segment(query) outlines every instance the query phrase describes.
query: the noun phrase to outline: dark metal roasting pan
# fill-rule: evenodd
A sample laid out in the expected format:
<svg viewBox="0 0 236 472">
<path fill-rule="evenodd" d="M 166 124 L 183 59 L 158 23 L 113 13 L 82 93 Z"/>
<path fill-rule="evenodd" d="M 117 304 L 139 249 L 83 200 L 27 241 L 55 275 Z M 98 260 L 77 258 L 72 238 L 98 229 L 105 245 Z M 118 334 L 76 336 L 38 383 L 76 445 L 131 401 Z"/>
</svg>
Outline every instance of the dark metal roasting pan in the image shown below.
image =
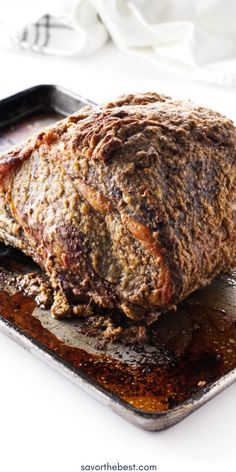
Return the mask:
<svg viewBox="0 0 236 472">
<path fill-rule="evenodd" d="M 220 275 L 209 287 L 196 292 L 179 306 L 177 311 L 164 314 L 150 327 L 149 340 L 131 345 L 125 341 L 116 341 L 106 340 L 101 329 L 92 328 L 86 320 L 79 319 L 59 321 L 52 319 L 48 311 L 38 308 L 33 298 L 18 292 L 12 281 L 15 274 L 39 270 L 31 260 L 15 250 L 0 244 L 0 330 L 35 355 L 39 357 L 93 396 L 100 400 L 121 416 L 141 427 L 150 430 L 160 430 L 175 424 L 234 382 L 236 378 L 236 273 Z M 0 151 L 8 149 L 44 127 L 92 102 L 60 87 L 52 85 L 39 85 L 0 101 Z"/>
</svg>

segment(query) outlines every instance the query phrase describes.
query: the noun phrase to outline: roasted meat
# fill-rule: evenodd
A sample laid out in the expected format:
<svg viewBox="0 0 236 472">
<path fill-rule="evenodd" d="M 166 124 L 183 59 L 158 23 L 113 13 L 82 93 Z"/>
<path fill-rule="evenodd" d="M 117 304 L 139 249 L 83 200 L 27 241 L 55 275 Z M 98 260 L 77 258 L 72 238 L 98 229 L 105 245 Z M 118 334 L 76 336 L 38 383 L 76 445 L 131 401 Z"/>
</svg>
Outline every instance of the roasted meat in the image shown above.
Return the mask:
<svg viewBox="0 0 236 472">
<path fill-rule="evenodd" d="M 219 272 L 230 270 L 236 263 L 235 247 L 236 239 L 236 129 L 230 120 L 211 110 L 195 106 L 190 101 L 175 101 L 168 97 L 152 93 L 129 95 L 102 106 L 88 107 L 46 129 L 11 151 L 0 156 L 0 239 L 7 244 L 17 247 L 35 260 L 46 273 L 54 292 L 54 303 L 51 310 L 55 317 L 80 313 L 92 304 L 118 309 L 133 319 L 151 318 L 173 307 L 193 291 L 209 283 Z"/>
</svg>

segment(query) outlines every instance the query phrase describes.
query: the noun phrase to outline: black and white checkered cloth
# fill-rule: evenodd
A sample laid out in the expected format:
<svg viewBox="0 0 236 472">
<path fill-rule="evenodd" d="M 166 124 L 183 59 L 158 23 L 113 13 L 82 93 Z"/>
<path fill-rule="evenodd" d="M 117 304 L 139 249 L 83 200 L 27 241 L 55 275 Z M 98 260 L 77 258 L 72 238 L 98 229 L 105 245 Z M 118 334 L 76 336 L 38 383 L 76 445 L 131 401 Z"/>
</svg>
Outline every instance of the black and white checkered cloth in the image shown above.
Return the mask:
<svg viewBox="0 0 236 472">
<path fill-rule="evenodd" d="M 17 28 L 14 32 L 11 38 L 14 45 L 19 48 L 30 51 L 54 55 L 65 56 L 71 56 L 76 55 L 81 56 L 89 54 L 95 51 L 105 44 L 108 38 L 108 32 L 91 3 L 86 0 L 80 0 L 70 14 L 62 16 L 54 16 L 50 14 L 44 14 L 36 21 L 27 24 L 22 27 Z"/>
</svg>

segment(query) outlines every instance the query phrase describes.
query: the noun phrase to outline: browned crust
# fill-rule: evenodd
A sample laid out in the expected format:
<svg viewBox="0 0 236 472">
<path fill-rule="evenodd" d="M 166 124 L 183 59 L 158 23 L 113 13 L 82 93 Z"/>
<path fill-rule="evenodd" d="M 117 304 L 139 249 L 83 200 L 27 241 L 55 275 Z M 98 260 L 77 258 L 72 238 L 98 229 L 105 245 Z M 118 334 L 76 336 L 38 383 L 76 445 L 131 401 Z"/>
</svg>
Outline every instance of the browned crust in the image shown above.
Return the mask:
<svg viewBox="0 0 236 472">
<path fill-rule="evenodd" d="M 24 235 L 36 253 L 35 258 L 46 270 L 55 288 L 65 293 L 68 299 L 75 297 L 94 301 L 104 306 L 121 308 L 129 317 L 138 318 L 153 312 L 164 311 L 176 304 L 194 290 L 208 283 L 221 271 L 227 271 L 235 264 L 236 221 L 235 217 L 236 187 L 236 132 L 232 122 L 218 113 L 194 105 L 190 102 L 174 101 L 167 97 L 152 93 L 121 97 L 116 101 L 94 108 L 87 108 L 50 128 L 11 152 L 0 157 L 0 184 L 13 216 L 23 228 Z M 60 215 L 57 211 L 55 200 L 52 205 L 56 224 L 52 242 L 46 239 L 39 245 L 40 233 L 46 233 L 49 226 L 47 209 L 43 206 L 44 220 L 38 216 L 34 206 L 32 216 L 27 209 L 38 187 L 32 180 L 32 174 L 37 179 L 50 168 L 49 176 L 58 173 L 53 185 L 60 183 L 59 202 L 69 209 Z M 31 179 L 31 187 L 22 196 L 25 205 L 19 203 L 19 179 Z M 44 184 L 45 197 L 49 190 Z M 27 160 L 35 164 L 26 165 Z M 76 202 L 72 204 L 72 193 Z"/>
</svg>

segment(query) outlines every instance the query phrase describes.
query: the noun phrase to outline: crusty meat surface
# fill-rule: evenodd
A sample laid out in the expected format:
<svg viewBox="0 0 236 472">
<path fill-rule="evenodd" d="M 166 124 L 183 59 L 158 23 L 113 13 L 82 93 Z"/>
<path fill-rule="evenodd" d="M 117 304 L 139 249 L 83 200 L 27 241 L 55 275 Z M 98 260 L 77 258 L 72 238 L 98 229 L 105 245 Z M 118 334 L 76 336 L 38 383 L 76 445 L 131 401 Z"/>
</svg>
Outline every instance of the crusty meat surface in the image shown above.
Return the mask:
<svg viewBox="0 0 236 472">
<path fill-rule="evenodd" d="M 117 308 L 133 319 L 152 318 L 174 306 L 194 290 L 207 284 L 219 273 L 235 267 L 236 217 L 236 132 L 233 122 L 219 114 L 186 101 L 175 101 L 168 97 L 152 93 L 137 95 L 129 95 L 99 107 L 87 107 L 40 133 L 11 151 L 0 156 L 0 239 L 32 256 L 48 276 L 54 292 L 53 316 L 59 317 L 80 312 L 78 305 L 94 303 L 107 308 Z"/>
</svg>

